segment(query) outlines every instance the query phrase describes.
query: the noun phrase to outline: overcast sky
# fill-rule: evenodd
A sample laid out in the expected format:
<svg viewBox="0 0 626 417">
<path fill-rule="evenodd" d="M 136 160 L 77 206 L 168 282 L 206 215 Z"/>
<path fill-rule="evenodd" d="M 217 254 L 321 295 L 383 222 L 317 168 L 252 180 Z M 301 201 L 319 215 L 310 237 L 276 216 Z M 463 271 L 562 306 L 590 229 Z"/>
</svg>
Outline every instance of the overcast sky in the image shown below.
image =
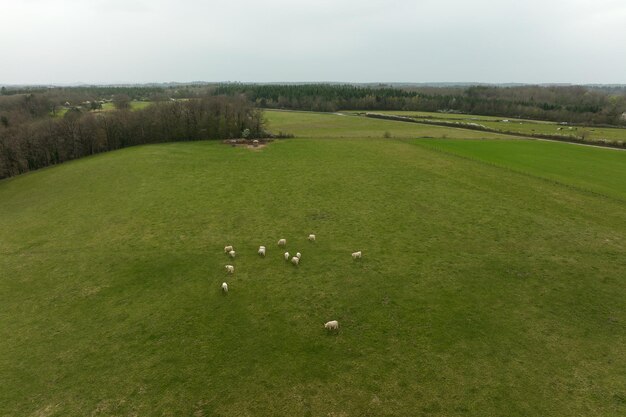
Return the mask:
<svg viewBox="0 0 626 417">
<path fill-rule="evenodd" d="M 626 0 L 262 0 L 0 0 L 0 84 L 35 83 L 97 83 L 189 81 L 248 81 L 437 82 L 626 83 Z"/>
</svg>

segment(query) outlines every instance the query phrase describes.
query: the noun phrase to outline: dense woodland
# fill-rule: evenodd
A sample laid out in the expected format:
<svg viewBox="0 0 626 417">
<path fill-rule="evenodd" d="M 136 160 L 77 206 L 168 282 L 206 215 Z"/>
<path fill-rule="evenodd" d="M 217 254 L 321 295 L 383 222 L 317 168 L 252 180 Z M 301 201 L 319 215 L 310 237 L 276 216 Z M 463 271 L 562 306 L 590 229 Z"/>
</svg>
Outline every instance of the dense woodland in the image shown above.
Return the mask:
<svg viewBox="0 0 626 417">
<path fill-rule="evenodd" d="M 158 102 L 144 109 L 133 111 L 126 109 L 104 112 L 95 112 L 83 108 L 73 107 L 66 111 L 62 117 L 50 116 L 49 102 L 41 95 L 31 93 L 10 96 L 10 101 L 0 100 L 0 179 L 47 166 L 101 152 L 142 144 L 175 141 L 187 141 L 229 138 L 238 138 L 242 136 L 258 137 L 264 134 L 261 114 L 242 97 L 206 97 L 195 100 Z"/>
<path fill-rule="evenodd" d="M 73 106 L 90 101 L 92 106 L 104 98 L 125 97 L 131 100 L 144 100 L 156 102 L 178 99 L 196 98 L 208 95 L 246 96 L 251 103 L 260 108 L 276 108 L 332 112 L 342 110 L 404 110 L 460 113 L 537 119 L 577 124 L 626 126 L 626 86 L 513 86 L 509 87 L 491 86 L 460 86 L 438 87 L 409 85 L 401 86 L 375 85 L 307 84 L 251 84 L 230 83 L 222 84 L 161 85 L 114 87 L 109 86 L 50 88 L 2 88 L 0 99 L 0 117 L 11 111 L 11 107 L 26 107 L 31 116 L 37 117 L 49 113 L 54 113 L 68 102 Z M 30 97 L 29 102 L 24 104 L 23 96 Z"/>
<path fill-rule="evenodd" d="M 215 86 L 214 93 L 231 95 L 244 94 L 260 107 L 332 112 L 346 109 L 371 110 L 405 110 L 439 112 L 454 112 L 470 114 L 524 118 L 593 125 L 626 125 L 626 87 L 542 86 L 496 87 L 492 86 L 448 87 L 400 87 L 392 88 L 387 86 L 365 87 L 346 85 L 312 84 L 304 85 L 272 85 L 227 84 Z"/>
<path fill-rule="evenodd" d="M 576 124 L 626 126 L 626 87 L 560 86 L 522 86 L 504 87 L 488 86 L 450 87 L 317 84 L 248 84 L 231 83 L 225 84 L 53 87 L 0 87 L 0 178 L 6 177 L 91 154 L 139 144 L 173 141 L 232 138 L 241 137 L 244 130 L 250 138 L 265 136 L 260 108 L 275 108 L 331 112 L 350 109 L 369 110 L 404 110 L 461 113 L 547 120 Z M 130 104 L 133 100 L 149 101 L 153 104 L 144 109 L 131 111 Z M 104 105 L 115 106 L 116 111 L 101 111 Z"/>
</svg>

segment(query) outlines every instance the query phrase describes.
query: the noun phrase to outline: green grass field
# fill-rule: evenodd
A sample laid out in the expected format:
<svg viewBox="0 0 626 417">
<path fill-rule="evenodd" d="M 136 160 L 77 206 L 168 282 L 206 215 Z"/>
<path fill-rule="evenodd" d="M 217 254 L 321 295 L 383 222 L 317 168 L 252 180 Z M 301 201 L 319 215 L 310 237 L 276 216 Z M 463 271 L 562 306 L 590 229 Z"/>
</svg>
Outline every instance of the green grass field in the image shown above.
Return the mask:
<svg viewBox="0 0 626 417">
<path fill-rule="evenodd" d="M 502 135 L 489 132 L 473 131 L 438 126 L 414 124 L 398 121 L 386 121 L 378 119 L 370 119 L 347 115 L 343 116 L 329 113 L 295 112 L 287 111 L 266 111 L 270 129 L 276 132 L 281 131 L 293 133 L 299 137 L 340 139 L 345 138 L 367 139 L 372 138 L 383 138 L 387 131 L 394 138 L 413 138 L 417 137 L 428 138 L 469 138 L 473 139 L 488 138 L 510 139 L 509 135 Z"/>
<path fill-rule="evenodd" d="M 130 110 L 138 110 L 143 109 L 147 107 L 153 103 L 149 101 L 130 101 Z M 95 110 L 95 112 L 104 111 L 110 111 L 115 110 L 115 106 L 113 102 L 102 103 L 102 108 L 99 110 Z M 56 110 L 55 114 L 50 114 L 51 117 L 63 117 L 67 113 L 68 109 L 67 107 L 62 107 Z"/>
<path fill-rule="evenodd" d="M 79 160 L 0 182 L 0 415 L 7 416 L 534 416 L 622 416 L 626 414 L 626 203 L 624 199 L 626 152 L 527 140 L 475 140 L 497 135 L 396 122 L 319 114 L 266 112 L 270 130 L 295 133 L 298 138 L 276 141 L 257 151 L 209 142 L 181 143 L 135 147 Z M 275 241 L 288 238 L 287 250 L 304 254 L 299 268 L 285 263 Z M 236 245 L 235 276 L 224 273 L 226 243 Z M 326 334 L 322 324 L 334 318 L 342 324 L 338 334 Z M 362 249 L 364 258 L 354 263 L 349 253 Z M 255 253 L 260 244 L 269 248 L 265 260 Z M 229 282 L 229 295 L 219 293 L 222 281 Z M 305 240 L 309 232 L 318 235 L 315 244 Z"/>
<path fill-rule="evenodd" d="M 580 126 L 562 126 L 552 122 L 489 116 L 427 112 L 401 111 L 376 111 L 375 113 L 395 115 L 409 117 L 419 120 L 438 122 L 458 123 L 462 126 L 463 124 L 472 123 L 478 124 L 490 129 L 498 131 L 530 135 L 537 134 L 570 137 L 568 136 L 578 137 L 585 136 L 587 140 L 594 141 L 605 140 L 615 142 L 619 141 L 626 142 L 626 129 L 620 128 L 611 128 Z M 343 113 L 348 114 L 363 113 L 364 111 L 349 111 Z M 509 122 L 502 122 L 506 120 Z"/>
<path fill-rule="evenodd" d="M 626 151 L 607 149 L 598 149 L 574 145 L 565 146 L 556 142 L 529 140 L 497 141 L 453 140 L 418 140 L 417 144 L 479 161 L 574 187 L 580 190 L 592 192 L 626 201 Z"/>
<path fill-rule="evenodd" d="M 145 108 L 152 104 L 152 102 L 148 101 L 138 101 L 134 100 L 130 102 L 130 109 L 133 110 L 137 110 Z M 111 102 L 107 102 L 102 105 L 102 111 L 108 111 L 115 110 L 115 105 Z"/>
</svg>

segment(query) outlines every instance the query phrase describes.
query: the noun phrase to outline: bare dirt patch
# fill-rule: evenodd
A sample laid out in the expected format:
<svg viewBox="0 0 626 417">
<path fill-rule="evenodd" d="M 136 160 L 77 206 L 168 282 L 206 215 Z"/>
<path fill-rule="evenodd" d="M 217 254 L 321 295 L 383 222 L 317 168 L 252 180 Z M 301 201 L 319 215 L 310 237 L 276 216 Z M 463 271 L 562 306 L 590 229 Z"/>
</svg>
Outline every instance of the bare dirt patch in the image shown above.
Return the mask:
<svg viewBox="0 0 626 417">
<path fill-rule="evenodd" d="M 244 147 L 251 150 L 258 150 L 263 148 L 267 146 L 273 139 L 229 139 L 222 142 L 225 144 L 230 145 L 234 147 Z"/>
</svg>

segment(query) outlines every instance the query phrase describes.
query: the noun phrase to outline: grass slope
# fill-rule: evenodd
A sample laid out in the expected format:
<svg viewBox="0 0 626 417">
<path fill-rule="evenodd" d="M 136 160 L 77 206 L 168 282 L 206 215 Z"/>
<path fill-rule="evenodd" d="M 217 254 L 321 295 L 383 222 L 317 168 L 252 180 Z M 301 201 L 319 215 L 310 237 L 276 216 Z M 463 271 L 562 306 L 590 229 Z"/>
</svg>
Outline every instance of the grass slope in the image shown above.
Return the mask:
<svg viewBox="0 0 626 417">
<path fill-rule="evenodd" d="M 440 140 L 418 140 L 418 144 L 506 168 L 548 179 L 579 188 L 626 201 L 626 151 L 596 148 L 545 141 L 531 140 L 497 141 Z"/>
<path fill-rule="evenodd" d="M 268 112 L 272 130 L 314 133 L 318 122 L 324 138 L 301 138 L 276 142 L 258 152 L 214 143 L 180 143 L 136 147 L 79 160 L 0 182 L 0 414 L 9 416 L 202 415 L 349 416 L 377 415 L 472 416 L 622 416 L 626 411 L 626 308 L 624 272 L 626 265 L 626 213 L 624 203 L 434 149 L 411 140 L 357 139 L 328 140 L 332 124 L 342 136 L 363 119 Z M 286 265 L 274 241 L 286 236 L 289 250 L 303 252 L 301 267 Z M 224 275 L 224 244 L 236 245 L 235 277 Z M 337 318 L 342 327 L 338 335 L 326 335 L 322 323 Z M 396 128 L 394 122 L 379 121 L 368 128 L 378 132 Z M 268 248 L 267 259 L 257 257 L 256 248 L 264 243 Z M 363 261 L 352 262 L 349 252 L 363 250 Z M 218 286 L 228 280 L 231 293 L 223 297 Z M 317 243 L 305 241 L 309 232 L 317 233 Z"/>
</svg>

